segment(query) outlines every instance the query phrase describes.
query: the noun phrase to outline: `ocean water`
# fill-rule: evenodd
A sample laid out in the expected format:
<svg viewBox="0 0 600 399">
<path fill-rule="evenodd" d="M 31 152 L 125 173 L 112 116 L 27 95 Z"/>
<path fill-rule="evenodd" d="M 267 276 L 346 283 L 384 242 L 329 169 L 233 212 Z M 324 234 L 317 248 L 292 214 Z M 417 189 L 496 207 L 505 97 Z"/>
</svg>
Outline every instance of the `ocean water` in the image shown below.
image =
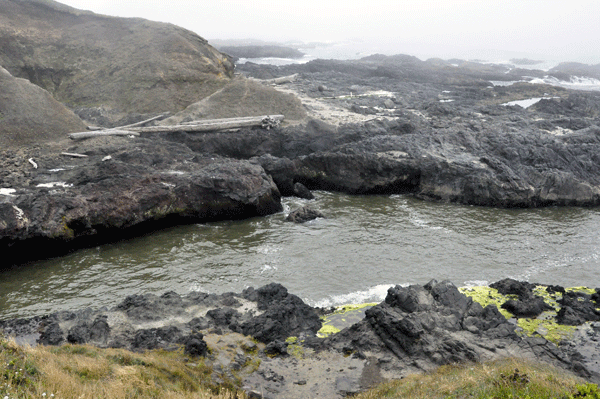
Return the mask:
<svg viewBox="0 0 600 399">
<path fill-rule="evenodd" d="M 280 283 L 311 305 L 323 306 L 382 301 L 391 285 L 426 284 L 431 279 L 449 279 L 459 286 L 485 285 L 506 277 L 548 284 L 600 287 L 600 210 L 595 208 L 554 208 L 509 210 L 426 202 L 402 195 L 372 196 L 352 196 L 338 193 L 316 192 L 316 201 L 284 198 L 284 212 L 266 217 L 177 227 L 122 242 L 78 251 L 65 257 L 33 263 L 16 270 L 2 272 L 0 283 L 0 318 L 25 317 L 63 310 L 90 307 L 114 306 L 130 294 L 176 292 L 184 294 L 194 291 L 219 293 L 231 291 L 239 292 L 250 286 L 257 287 L 273 282 Z M 299 225 L 284 220 L 289 211 L 307 204 L 322 211 L 327 217 Z"/>
</svg>

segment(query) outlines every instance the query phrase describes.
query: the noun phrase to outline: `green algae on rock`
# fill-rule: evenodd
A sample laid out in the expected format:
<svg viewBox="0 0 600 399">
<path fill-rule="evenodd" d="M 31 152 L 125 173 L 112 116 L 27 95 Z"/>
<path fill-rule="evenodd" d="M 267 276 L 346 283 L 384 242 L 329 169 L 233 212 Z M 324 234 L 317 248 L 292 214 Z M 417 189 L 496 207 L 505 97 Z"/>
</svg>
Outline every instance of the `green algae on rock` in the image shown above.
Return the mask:
<svg viewBox="0 0 600 399">
<path fill-rule="evenodd" d="M 317 337 L 324 338 L 337 333 L 343 329 L 352 325 L 360 321 L 364 318 L 364 313 L 367 309 L 376 305 L 376 303 L 363 303 L 365 304 L 347 305 L 338 306 L 334 312 L 321 317 L 322 321 L 322 328 L 317 333 Z"/>
<path fill-rule="evenodd" d="M 508 319 L 516 319 L 517 329 L 517 333 L 527 336 L 539 335 L 552 342 L 558 343 L 562 340 L 567 339 L 572 335 L 577 326 L 560 325 L 555 319 L 560 308 L 559 300 L 563 298 L 560 292 L 548 292 L 547 287 L 543 285 L 538 285 L 533 290 L 534 295 L 543 298 L 545 303 L 552 307 L 554 311 L 546 311 L 536 317 L 531 318 L 523 317 L 517 318 L 511 313 L 501 307 L 502 304 L 511 299 L 516 299 L 516 295 L 504 295 L 499 293 L 496 289 L 484 286 L 474 287 L 466 287 L 460 288 L 460 291 L 482 305 L 484 307 L 491 304 L 497 306 L 501 313 Z M 581 292 L 589 295 L 596 291 L 585 287 L 571 287 L 564 290 L 568 292 Z"/>
</svg>

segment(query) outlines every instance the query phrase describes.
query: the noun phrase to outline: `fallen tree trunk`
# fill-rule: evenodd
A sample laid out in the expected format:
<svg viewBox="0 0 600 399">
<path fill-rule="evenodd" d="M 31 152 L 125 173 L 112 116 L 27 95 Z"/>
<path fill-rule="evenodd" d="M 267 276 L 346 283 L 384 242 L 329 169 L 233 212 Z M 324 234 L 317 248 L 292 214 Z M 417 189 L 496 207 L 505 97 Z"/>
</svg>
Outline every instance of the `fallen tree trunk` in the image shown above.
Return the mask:
<svg viewBox="0 0 600 399">
<path fill-rule="evenodd" d="M 69 134 L 69 137 L 73 140 L 81 140 L 95 137 L 108 136 L 127 136 L 131 135 L 138 136 L 141 134 L 134 131 L 128 130 L 108 129 L 106 130 L 94 131 L 78 132 Z"/>
<path fill-rule="evenodd" d="M 70 157 L 79 158 L 84 158 L 88 157 L 88 155 L 75 153 L 62 152 L 61 155 Z"/>
<path fill-rule="evenodd" d="M 225 130 L 246 127 L 262 127 L 266 129 L 277 126 L 280 122 L 284 120 L 284 115 L 275 115 L 271 116 L 262 116 L 205 120 L 196 121 L 192 124 L 183 124 L 167 126 L 131 127 L 127 127 L 127 131 L 121 128 L 110 129 L 99 131 L 91 131 L 72 133 L 68 136 L 74 140 L 80 140 L 99 136 L 122 135 L 134 135 L 138 136 L 142 133 L 164 133 L 181 131 L 186 132 L 208 132 Z"/>
<path fill-rule="evenodd" d="M 294 75 L 285 76 L 277 78 L 272 79 L 260 80 L 262 83 L 269 84 L 273 84 L 277 85 L 287 83 L 293 82 L 298 76 L 298 74 L 292 74 Z"/>
<path fill-rule="evenodd" d="M 241 122 L 254 121 L 261 121 L 267 116 L 252 116 L 248 117 L 241 117 L 229 118 L 213 119 L 197 120 L 186 122 L 181 122 L 180 125 L 196 125 L 213 124 L 217 124 L 225 122 L 233 122 L 237 121 Z M 275 118 L 279 116 L 283 119 L 283 115 L 276 115 L 271 118 Z"/>
<path fill-rule="evenodd" d="M 274 115 L 272 116 L 263 116 L 238 118 L 218 119 L 201 121 L 197 121 L 193 124 L 184 124 L 168 126 L 157 126 L 134 128 L 129 130 L 141 133 L 172 132 L 178 131 L 191 132 L 206 132 L 224 130 L 245 127 L 259 127 L 271 123 L 275 125 L 284 120 L 284 115 Z M 272 126 L 268 126 L 265 128 L 274 127 Z"/>
<path fill-rule="evenodd" d="M 161 114 L 151 118 L 142 121 L 127 125 L 117 127 L 116 129 L 125 129 L 142 126 L 147 123 L 157 120 L 166 118 L 170 115 L 170 111 L 165 113 Z"/>
</svg>

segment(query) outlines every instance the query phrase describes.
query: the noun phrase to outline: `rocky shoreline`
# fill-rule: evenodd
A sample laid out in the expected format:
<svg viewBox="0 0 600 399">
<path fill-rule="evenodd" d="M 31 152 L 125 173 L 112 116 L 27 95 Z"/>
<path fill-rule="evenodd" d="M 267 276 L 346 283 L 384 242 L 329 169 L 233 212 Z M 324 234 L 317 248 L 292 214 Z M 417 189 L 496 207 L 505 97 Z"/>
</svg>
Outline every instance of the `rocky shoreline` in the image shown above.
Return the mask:
<svg viewBox="0 0 600 399">
<path fill-rule="evenodd" d="M 159 296 L 151 294 L 129 296 L 115 307 L 66 311 L 32 318 L 0 321 L 0 329 L 19 343 L 36 345 L 90 344 L 103 348 L 123 348 L 135 351 L 159 349 L 176 350 L 181 347 L 192 363 L 199 357 L 212 368 L 214 383 L 238 381 L 239 387 L 257 397 L 342 397 L 365 390 L 384 381 L 434 369 L 445 364 L 491 361 L 511 357 L 549 363 L 574 373 L 592 382 L 600 383 L 600 367 L 597 360 L 600 355 L 600 312 L 596 309 L 600 304 L 600 291 L 581 288 L 567 289 L 505 279 L 487 287 L 459 289 L 448 281 L 438 282 L 434 280 L 423 286 L 391 287 L 382 303 L 343 311 L 344 318 L 335 318 L 336 309 L 312 308 L 279 284 L 247 289 L 240 293 L 211 294 L 192 292 L 184 296 L 170 291 Z M 528 330 L 521 327 L 537 320 L 552 323 L 554 328 Z M 485 303 L 494 297 L 501 305 Z"/>
<path fill-rule="evenodd" d="M 275 113 L 286 115 L 285 123 L 275 130 L 242 128 L 231 131 L 199 134 L 180 132 L 145 134 L 140 138 L 116 137 L 95 138 L 79 144 L 69 143 L 64 135 L 84 123 L 74 123 L 50 133 L 36 144 L 34 135 L 13 133 L 20 119 L 11 117 L 0 175 L 0 248 L 13 262 L 5 267 L 17 266 L 33 258 L 23 249 L 35 247 L 38 258 L 56 255 L 87 246 L 177 224 L 265 215 L 281 210 L 280 196 L 298 195 L 295 186 L 356 194 L 407 194 L 426 200 L 495 207 L 599 206 L 600 202 L 600 175 L 598 167 L 600 148 L 600 93 L 577 91 L 523 80 L 543 77 L 545 72 L 456 60 L 421 60 L 407 55 L 388 56 L 376 55 L 353 61 L 321 60 L 280 67 L 248 63 L 236 66 L 234 79 L 232 64 L 201 38 L 170 26 L 136 23 L 131 41 L 148 36 L 161 43 L 160 32 L 166 29 L 174 39 L 191 41 L 206 65 L 198 74 L 215 73 L 214 87 L 196 102 L 183 101 L 168 119 L 154 124 L 184 123 L 196 119 Z M 127 107 L 119 97 L 99 107 L 76 106 L 70 97 L 63 100 L 89 123 L 112 128 L 117 122 L 132 123 L 166 111 L 158 108 L 173 95 L 153 86 L 145 97 L 154 99 L 145 108 Z M 71 30 L 103 20 L 119 27 L 126 22 L 45 3 L 25 4 L 11 1 L 4 5 L 6 12 L 21 16 L 22 22 L 36 27 L 39 21 L 29 15 L 54 6 L 53 29 Z M 33 96 L 43 96 L 43 89 L 9 75 L 24 76 L 27 68 L 11 58 L 1 76 L 9 85 Z M 43 74 L 35 82 L 56 95 L 92 95 L 62 90 L 70 80 L 49 82 Z M 583 69 L 595 73 L 595 66 L 563 64 L 549 72 L 553 76 L 572 76 Z M 539 97 L 540 101 L 526 109 L 507 102 Z M 39 120 L 29 121 L 30 113 L 22 113 L 21 120 L 39 131 Z M 46 43 L 38 63 L 53 61 L 42 57 L 58 44 Z M 121 49 L 108 47 L 121 62 L 128 62 Z M 157 63 L 163 65 L 167 54 L 153 53 Z M 274 87 L 271 78 L 293 77 Z M 63 106 L 61 117 L 78 118 Z M 42 39 L 34 35 L 22 39 L 34 43 Z M 69 19 L 69 28 L 60 28 L 59 21 Z M 10 28 L 0 33 L 14 41 Z M 70 158 L 62 153 L 76 153 L 86 158 Z M 185 64 L 177 74 L 190 72 Z M 516 82 L 510 85 L 496 85 L 492 82 Z M 220 64 L 224 70 L 213 70 L 213 64 Z M 25 64 L 29 59 L 15 50 Z"/>
<path fill-rule="evenodd" d="M 0 52 L 0 143 L 0 250 L 4 256 L 0 268 L 25 267 L 28 262 L 180 224 L 268 215 L 282 210 L 281 195 L 309 197 L 314 189 L 360 194 L 408 194 L 424 200 L 497 207 L 600 206 L 600 94 L 531 83 L 546 77 L 567 80 L 582 73 L 598 78 L 598 67 L 563 63 L 549 72 L 455 60 L 422 60 L 406 55 L 374 55 L 356 61 L 320 60 L 279 67 L 249 63 L 237 66 L 196 34 L 171 25 L 94 15 L 47 0 L 0 2 L 0 38 L 7 44 Z M 142 350 L 183 348 L 189 358 L 205 357 L 212 366 L 214 383 L 236 380 L 255 397 L 343 397 L 381 382 L 455 362 L 476 362 L 516 356 L 551 363 L 599 383 L 599 290 L 573 289 L 504 280 L 480 290 L 460 290 L 448 281 L 390 289 L 384 303 L 360 309 L 355 324 L 334 327 L 333 309 L 314 309 L 278 284 L 219 295 L 194 292 L 184 296 L 172 292 L 129 296 L 114 308 L 76 310 L 31 318 L 0 321 L 0 328 L 21 343 L 52 345 L 71 343 Z M 171 118 L 156 124 L 254 114 L 285 114 L 285 124 L 274 129 L 246 128 L 200 134 L 182 132 L 151 133 L 136 137 L 101 137 L 71 143 L 65 134 L 90 126 L 111 127 L 137 122 L 170 110 Z M 530 107 L 512 106 L 508 102 L 532 99 L 540 100 Z M 298 222 L 320 214 L 317 209 L 298 213 Z"/>
</svg>

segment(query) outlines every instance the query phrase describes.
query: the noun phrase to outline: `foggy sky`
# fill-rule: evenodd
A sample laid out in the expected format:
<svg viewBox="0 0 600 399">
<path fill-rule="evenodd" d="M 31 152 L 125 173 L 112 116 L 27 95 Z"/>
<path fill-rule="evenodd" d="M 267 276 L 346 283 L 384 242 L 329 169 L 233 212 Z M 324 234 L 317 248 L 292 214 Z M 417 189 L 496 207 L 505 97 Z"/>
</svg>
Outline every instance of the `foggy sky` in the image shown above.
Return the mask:
<svg viewBox="0 0 600 399">
<path fill-rule="evenodd" d="M 460 57 L 475 58 L 480 57 L 500 59 L 506 55 L 536 57 L 565 61 L 569 60 L 597 64 L 600 60 L 600 0 L 506 0 L 502 1 L 466 0 L 372 0 L 368 1 L 306 0 L 289 1 L 243 0 L 62 0 L 64 4 L 102 14 L 126 17 L 138 17 L 171 23 L 190 29 L 206 39 L 239 39 L 250 38 L 280 42 L 289 40 L 314 41 L 336 41 L 360 39 L 364 43 L 378 43 L 377 50 L 389 54 L 404 53 L 426 58 L 437 56 L 444 58 Z"/>
</svg>

